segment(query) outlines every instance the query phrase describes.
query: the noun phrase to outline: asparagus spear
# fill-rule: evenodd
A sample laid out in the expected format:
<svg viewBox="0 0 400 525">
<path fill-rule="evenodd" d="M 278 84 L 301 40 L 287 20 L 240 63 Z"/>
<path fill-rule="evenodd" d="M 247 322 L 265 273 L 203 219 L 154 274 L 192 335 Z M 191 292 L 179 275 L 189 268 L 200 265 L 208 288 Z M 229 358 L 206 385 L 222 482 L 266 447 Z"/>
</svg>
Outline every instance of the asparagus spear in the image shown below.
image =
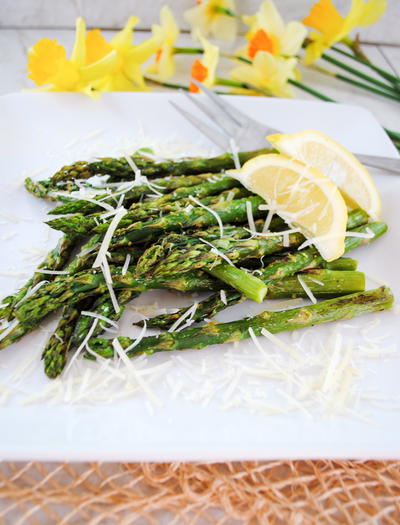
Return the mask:
<svg viewBox="0 0 400 525">
<path fill-rule="evenodd" d="M 89 296 L 103 294 L 106 290 L 106 285 L 102 274 L 93 270 L 89 272 L 83 272 L 69 276 L 61 276 L 53 282 L 44 285 L 34 294 L 23 301 L 15 310 L 15 315 L 23 325 L 33 325 L 49 313 L 57 308 L 66 304 L 73 304 Z M 149 279 L 135 279 L 130 271 L 125 276 L 119 275 L 120 269 L 112 268 L 113 278 L 113 286 L 116 290 L 127 288 L 137 292 L 160 288 L 168 288 L 183 291 L 215 290 L 220 288 L 219 282 L 212 279 L 202 272 L 189 272 L 177 274 L 171 274 Z M 386 231 L 387 227 L 384 223 L 369 223 L 368 227 L 377 237 Z M 368 242 L 372 239 L 355 237 L 348 237 L 351 248 Z M 0 348 L 3 348 L 15 340 L 12 335 L 0 341 Z"/>
<path fill-rule="evenodd" d="M 165 234 L 165 232 L 176 231 L 192 228 L 203 228 L 212 225 L 219 224 L 216 218 L 209 210 L 199 207 L 195 207 L 188 212 L 180 212 L 167 215 L 159 219 L 150 220 L 145 222 L 136 222 L 129 226 L 116 231 L 112 239 L 110 247 L 112 249 L 123 246 L 130 246 L 135 242 L 141 242 L 153 239 Z M 252 207 L 254 217 L 256 218 L 266 214 L 257 208 L 264 202 L 262 198 L 257 196 L 221 202 L 216 205 L 212 206 L 213 211 L 218 215 L 223 223 L 238 223 L 247 221 L 246 202 L 250 202 Z"/>
<path fill-rule="evenodd" d="M 263 301 L 267 293 L 268 288 L 264 282 L 256 276 L 241 269 L 226 263 L 223 263 L 207 270 L 208 273 L 224 282 L 247 297 L 259 303 Z"/>
<path fill-rule="evenodd" d="M 133 348 L 126 353 L 130 358 L 143 353 L 152 354 L 164 351 L 191 349 L 200 349 L 210 345 L 243 340 L 250 337 L 249 329 L 251 328 L 256 336 L 262 335 L 262 329 L 267 330 L 273 334 L 285 331 L 311 326 L 322 323 L 349 319 L 359 315 L 383 310 L 391 307 L 394 299 L 391 291 L 387 286 L 324 301 L 308 306 L 276 312 L 267 311 L 251 318 L 232 322 L 219 324 L 211 323 L 201 327 L 188 328 L 178 332 L 164 332 L 157 336 L 145 337 Z M 95 338 L 89 341 L 91 350 L 101 356 L 107 358 L 113 357 L 114 353 L 111 339 Z M 127 337 L 119 337 L 118 340 L 124 350 L 135 341 Z"/>
<path fill-rule="evenodd" d="M 158 242 L 153 244 L 147 249 L 143 253 L 138 261 L 136 273 L 136 277 L 143 277 L 155 266 L 161 261 L 165 259 L 172 249 L 186 248 L 190 246 L 198 245 L 199 237 L 209 242 L 213 241 L 220 238 L 220 228 L 214 226 L 204 230 L 196 231 L 196 230 L 188 232 L 189 236 L 173 233 L 168 235 Z M 241 226 L 228 225 L 224 227 L 224 234 L 231 239 L 237 240 L 249 237 L 249 232 Z M 278 227 L 282 225 L 282 221 L 277 217 L 271 222 Z"/>
<path fill-rule="evenodd" d="M 176 201 L 191 196 L 200 199 L 213 195 L 219 194 L 228 190 L 242 187 L 241 183 L 232 177 L 225 176 L 217 178 L 216 180 L 206 180 L 199 184 L 188 187 L 179 187 L 172 192 L 150 202 L 135 203 L 130 206 L 130 211 L 134 211 L 136 209 L 146 207 L 157 207 L 162 206 L 168 202 Z"/>
<path fill-rule="evenodd" d="M 118 320 L 122 314 L 123 307 L 118 314 L 114 311 L 109 295 L 106 294 L 98 299 L 93 305 L 92 298 L 73 306 L 65 306 L 60 320 L 55 331 L 47 343 L 42 355 L 44 362 L 46 375 L 52 379 L 60 375 L 66 364 L 69 351 L 73 345 L 79 346 L 85 338 L 92 325 L 93 319 L 92 317 L 81 315 L 81 311 L 90 308 L 90 311 L 103 315 L 113 320 Z M 134 294 L 131 290 L 124 290 L 119 293 L 119 300 L 120 304 L 126 303 L 133 298 Z M 93 332 L 94 337 L 102 333 L 104 326 L 103 322 L 99 322 Z"/>
<path fill-rule="evenodd" d="M 293 252 L 289 252 L 272 260 L 268 261 L 267 266 L 263 269 L 261 274 L 263 279 L 273 280 L 281 278 L 299 271 L 307 269 L 318 268 L 326 262 L 315 248 L 311 247 L 300 251 Z M 368 243 L 384 234 L 387 230 L 387 225 L 382 222 L 372 222 L 352 229 L 349 233 L 356 233 L 366 234 L 371 233 L 372 237 L 345 237 L 345 253 L 357 247 Z M 334 265 L 335 261 L 330 262 Z"/>
<path fill-rule="evenodd" d="M 63 268 L 74 247 L 77 237 L 72 235 L 64 235 L 58 242 L 55 248 L 54 248 L 48 253 L 46 257 L 38 267 L 39 269 L 56 270 Z M 5 298 L 2 302 L 5 306 L 0 309 L 0 319 L 6 319 L 11 320 L 13 317 L 13 310 L 16 304 L 23 299 L 31 288 L 43 280 L 51 280 L 54 276 L 36 272 L 27 282 L 23 287 L 19 289 L 16 293 Z"/>
<path fill-rule="evenodd" d="M 201 184 L 207 180 L 210 174 L 201 174 L 197 175 L 191 175 L 179 176 L 168 178 L 153 179 L 152 184 L 157 187 L 158 191 L 165 193 L 181 188 L 188 187 Z M 52 209 L 48 214 L 64 214 L 81 213 L 85 214 L 101 212 L 103 208 L 96 204 L 82 199 L 73 199 Z M 136 202 L 148 194 L 151 190 L 147 184 L 136 186 L 125 192 L 124 201 L 130 203 Z M 93 200 L 97 200 L 110 205 L 115 205 L 115 198 L 112 194 L 104 193 L 93 197 Z M 42 190 L 41 194 L 36 195 L 46 198 L 46 193 Z M 59 188 L 56 189 L 51 185 L 52 191 L 59 191 Z M 40 181 L 43 183 L 48 181 Z M 114 192 L 118 193 L 122 190 Z"/>
<path fill-rule="evenodd" d="M 122 315 L 124 310 L 124 305 L 137 296 L 136 292 L 127 288 L 126 290 L 121 290 L 117 295 L 117 299 L 120 306 L 120 311 L 116 313 L 112 304 L 109 294 L 107 293 L 97 299 L 91 309 L 92 312 L 102 315 L 114 321 L 118 321 Z M 80 315 L 76 324 L 72 339 L 73 345 L 79 345 L 85 338 L 91 326 L 92 319 L 88 316 Z M 95 336 L 102 332 L 106 323 L 101 321 L 94 330 L 93 336 Z"/>
<path fill-rule="evenodd" d="M 336 271 L 321 269 L 299 274 L 316 297 L 328 297 L 344 295 L 365 290 L 365 277 L 363 273 L 354 271 Z M 247 298 L 237 290 L 227 290 L 223 301 L 220 293 L 213 294 L 205 300 L 200 302 L 192 318 L 192 322 L 199 322 L 207 318 L 211 318 L 224 309 L 242 301 Z M 267 299 L 274 299 L 284 297 L 308 297 L 296 276 L 291 276 L 283 279 L 270 282 L 268 285 Z M 147 321 L 148 328 L 159 328 L 168 329 L 184 314 L 187 308 L 183 308 L 172 314 L 165 314 L 152 318 Z"/>
<path fill-rule="evenodd" d="M 196 250 L 203 254 L 207 254 L 206 259 L 207 264 L 216 258 L 206 244 L 197 241 L 198 236 L 212 244 L 226 254 L 228 243 L 226 239 L 220 239 L 220 230 L 213 227 L 204 231 L 191 232 L 190 236 L 179 234 L 171 234 L 161 240 L 160 245 L 154 244 L 142 254 L 137 267 L 137 276 L 143 276 L 154 270 L 155 265 L 160 262 L 161 272 L 169 262 L 174 266 L 179 258 L 186 259 L 186 267 L 190 267 L 192 263 L 191 255 L 195 254 L 196 264 L 202 266 Z M 233 247 L 233 240 L 248 238 L 249 234 L 248 230 L 242 227 L 227 226 L 224 230 L 225 237 L 231 238 L 229 246 Z M 368 215 L 362 210 L 357 209 L 349 213 L 347 227 L 352 229 L 368 221 Z M 251 258 L 264 256 L 268 253 L 274 253 L 273 246 L 283 248 L 283 238 L 277 236 L 269 240 L 261 239 L 263 245 L 272 247 L 270 251 L 266 250 L 265 254 L 254 252 Z M 285 225 L 284 221 L 276 215 L 272 220 L 270 226 L 270 231 L 280 231 Z M 304 267 L 304 261 L 312 262 L 313 256 L 302 255 L 303 252 L 296 252 L 300 254 L 297 261 L 298 271 Z M 257 239 L 252 243 L 250 238 L 247 245 L 257 246 Z M 239 253 L 232 255 L 234 261 L 238 260 Z M 289 239 L 289 246 L 294 237 L 293 234 Z M 311 267 L 319 267 L 319 263 Z M 321 256 L 317 261 L 323 261 Z M 277 261 L 281 268 L 280 259 Z M 260 224 L 256 220 L 256 227 Z M 170 252 L 172 256 L 166 258 Z M 314 249 L 313 254 L 318 252 Z M 193 250 L 190 255 L 189 250 Z M 241 259 L 243 260 L 243 253 Z"/>
<path fill-rule="evenodd" d="M 229 153 L 225 153 L 219 156 L 210 158 L 197 158 L 177 160 L 168 160 L 157 162 L 151 160 L 141 155 L 132 155 L 131 158 L 136 165 L 141 171 L 142 175 L 152 177 L 169 175 L 173 176 L 180 175 L 204 173 L 217 173 L 223 170 L 231 169 L 235 167 L 233 156 Z M 135 175 L 131 167 L 125 158 L 101 158 L 100 160 L 93 162 L 80 161 L 68 166 L 62 168 L 51 177 L 52 182 L 68 181 L 76 179 L 82 179 L 89 178 L 94 175 L 108 174 L 116 178 L 129 180 L 134 179 Z M 249 152 L 242 152 L 238 154 L 241 165 L 253 157 L 271 152 L 270 148 L 265 148 Z"/>
<path fill-rule="evenodd" d="M 270 255 L 285 249 L 293 249 L 300 245 L 304 240 L 304 236 L 300 233 L 292 233 L 287 236 L 286 242 L 283 235 L 278 235 L 271 237 L 263 238 L 263 237 L 238 240 L 234 238 L 225 237 L 221 239 L 215 239 L 213 243 L 214 249 L 209 246 L 209 245 L 199 241 L 197 244 L 191 245 L 186 249 L 175 250 L 150 272 L 152 276 L 161 276 L 177 271 L 184 272 L 196 269 L 203 269 L 207 270 L 212 268 L 222 260 L 219 254 L 223 254 L 226 257 L 233 263 L 249 258 L 260 258 L 266 255 Z"/>
<path fill-rule="evenodd" d="M 79 305 L 77 306 L 65 306 L 63 309 L 62 315 L 54 332 L 47 343 L 42 354 L 42 358 L 44 361 L 44 367 L 46 375 L 50 378 L 55 378 L 61 373 L 67 361 L 67 356 L 72 344 L 72 334 L 81 310 L 84 309 L 83 305 Z"/>
<path fill-rule="evenodd" d="M 96 270 L 81 272 L 73 275 L 63 276 L 52 282 L 44 285 L 33 295 L 25 299 L 16 309 L 16 316 L 22 324 L 31 325 L 39 321 L 49 313 L 66 304 L 74 304 L 88 297 L 103 294 L 108 290 L 102 273 Z M 219 283 L 202 272 L 189 272 L 184 275 L 171 275 L 161 279 L 136 279 L 132 273 L 132 268 L 124 275 L 120 275 L 120 269 L 110 266 L 113 280 L 113 286 L 114 290 L 129 289 L 136 292 L 141 292 L 151 289 L 162 289 L 167 288 L 182 291 L 214 290 L 219 288 Z M 5 338 L 0 343 L 0 348 L 4 347 Z"/>
<path fill-rule="evenodd" d="M 353 271 L 357 270 L 358 265 L 358 261 L 352 258 L 348 257 L 343 257 L 336 260 L 328 262 L 327 261 L 323 261 L 321 268 L 338 271 Z"/>
<path fill-rule="evenodd" d="M 157 205 L 156 201 L 145 202 L 136 208 L 130 210 L 121 220 L 119 224 L 119 228 L 130 226 L 133 222 L 150 220 L 155 217 L 159 217 L 160 213 L 165 214 L 182 212 L 188 206 L 194 204 L 187 197 L 182 199 Z M 52 219 L 46 223 L 54 229 L 63 231 L 65 233 L 75 232 L 84 235 L 95 229 L 100 233 L 107 231 L 109 225 L 109 221 L 99 224 L 103 213 L 96 213 L 88 215 L 79 213 L 71 216 Z M 219 195 L 212 195 L 199 200 L 203 205 L 210 206 L 217 203 L 227 195 L 224 191 Z M 243 187 L 229 189 L 233 194 L 235 198 L 242 198 L 250 193 Z"/>
<path fill-rule="evenodd" d="M 47 180 L 38 181 L 34 181 L 29 177 L 24 180 L 25 187 L 30 193 L 36 197 L 52 201 L 63 201 L 67 203 L 73 198 L 67 195 L 69 194 L 57 194 L 62 190 L 68 192 L 79 190 L 79 187 L 74 184 L 69 183 L 60 187 L 54 184 Z"/>
<path fill-rule="evenodd" d="M 33 295 L 21 303 L 16 310 L 16 315 L 22 323 L 29 324 L 35 319 L 44 317 L 49 312 L 70 301 L 77 301 L 87 296 L 101 294 L 106 291 L 105 283 L 102 275 L 94 271 L 92 272 L 82 272 L 75 276 L 60 277 L 53 283 L 46 284 Z M 153 288 L 169 288 L 181 290 L 188 290 L 209 289 L 210 281 L 205 287 L 200 282 L 205 274 L 197 274 L 195 280 L 196 284 L 193 288 L 193 272 L 181 273 L 181 267 L 175 267 L 180 272 L 178 278 L 176 272 L 163 272 L 163 275 L 146 280 L 141 278 L 135 279 L 129 272 L 126 276 L 117 275 L 113 278 L 114 288 L 130 288 L 136 291 L 142 291 Z M 258 248 L 259 252 L 265 252 L 268 247 L 268 243 L 261 243 L 261 250 L 259 244 L 243 247 L 241 255 L 244 256 L 250 253 L 254 255 Z M 376 238 L 386 231 L 387 227 L 385 223 L 376 222 L 367 225 Z M 370 241 L 371 239 L 356 237 L 348 237 L 345 242 L 350 249 Z M 279 236 L 260 240 L 265 241 L 272 240 L 272 247 L 278 248 L 279 243 Z M 255 240 L 251 239 L 247 241 L 239 241 L 243 244 Z M 215 282 L 211 287 L 215 287 Z"/>
<path fill-rule="evenodd" d="M 267 297 L 271 299 L 271 294 L 277 289 L 273 287 L 277 281 L 279 287 L 280 280 L 302 270 L 314 271 L 311 268 L 316 268 L 321 265 L 332 270 L 355 270 L 357 265 L 353 259 L 342 258 L 328 263 L 326 263 L 315 248 L 309 248 L 299 252 L 288 253 L 269 262 L 265 268 L 260 271 L 259 277 L 268 284 L 268 290 Z M 242 301 L 245 297 L 236 291 L 227 291 L 226 294 L 227 305 L 226 306 L 219 293 L 211 296 L 205 303 L 204 308 L 197 308 L 194 319 L 200 320 L 211 316 L 229 306 L 231 306 Z M 374 237 L 368 239 L 360 237 L 347 237 L 345 241 L 346 251 L 362 245 L 379 237 L 388 230 L 386 223 L 376 222 L 355 229 L 354 231 L 365 233 L 367 229 L 373 233 Z M 157 317 L 149 321 L 149 326 L 164 326 L 172 325 L 175 321 L 183 312 L 161 316 L 161 325 L 158 325 Z M 328 288 L 320 289 L 316 287 L 316 296 L 320 292 L 326 292 Z M 296 278 L 295 286 L 300 285 Z M 362 284 L 359 280 L 355 285 L 360 285 Z M 313 284 L 309 287 L 314 291 Z M 360 290 L 348 290 L 347 293 L 354 291 Z M 204 316 L 201 314 L 204 310 Z M 309 284 L 307 280 L 305 284 Z"/>
</svg>

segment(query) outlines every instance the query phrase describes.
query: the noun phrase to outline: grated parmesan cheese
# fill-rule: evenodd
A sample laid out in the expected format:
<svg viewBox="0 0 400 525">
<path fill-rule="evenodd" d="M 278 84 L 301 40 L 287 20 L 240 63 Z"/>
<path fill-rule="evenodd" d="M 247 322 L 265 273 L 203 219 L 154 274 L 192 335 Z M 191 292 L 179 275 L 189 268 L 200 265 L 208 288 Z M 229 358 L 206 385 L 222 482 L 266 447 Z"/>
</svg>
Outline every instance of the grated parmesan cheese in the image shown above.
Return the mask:
<svg viewBox="0 0 400 525">
<path fill-rule="evenodd" d="M 193 317 L 198 306 L 198 302 L 195 302 L 188 310 L 181 315 L 169 329 L 168 332 L 172 333 L 173 332 L 177 330 L 177 329 L 185 319 L 189 317 L 189 321 L 191 321 Z"/>
<path fill-rule="evenodd" d="M 220 296 L 221 300 L 223 303 L 223 304 L 227 305 L 227 301 L 226 294 L 225 290 L 220 290 Z"/>
<path fill-rule="evenodd" d="M 69 272 L 65 270 L 54 270 L 42 269 L 38 269 L 37 268 L 36 273 L 54 275 L 69 275 Z"/>
<path fill-rule="evenodd" d="M 109 324 L 118 329 L 119 327 L 118 323 L 107 317 L 103 315 L 99 314 L 95 312 L 85 311 L 81 311 L 81 315 L 87 316 L 90 317 L 104 321 Z"/>
<path fill-rule="evenodd" d="M 101 244 L 96 258 L 92 266 L 94 268 L 99 267 L 103 259 L 105 259 L 106 254 L 113 235 L 118 226 L 119 223 L 123 216 L 126 215 L 127 211 L 126 209 L 122 207 L 117 212 L 113 218 L 109 226 Z"/>
<path fill-rule="evenodd" d="M 250 233 L 255 234 L 257 233 L 256 230 L 254 218 L 253 214 L 252 205 L 250 201 L 246 201 L 246 208 L 247 218 L 249 226 L 249 229 Z"/>
<path fill-rule="evenodd" d="M 300 284 L 304 290 L 306 294 L 312 302 L 314 305 L 317 301 L 314 295 L 309 287 L 305 282 L 303 278 L 299 275 L 297 275 L 297 278 Z"/>
<path fill-rule="evenodd" d="M 234 266 L 234 265 L 230 259 L 224 254 L 217 249 L 212 243 L 202 238 L 199 238 L 200 241 L 212 247 L 211 248 L 210 252 L 220 257 L 226 261 L 226 262 L 232 266 Z"/>
<path fill-rule="evenodd" d="M 221 238 L 225 235 L 224 234 L 223 224 L 221 219 L 217 212 L 208 207 L 201 203 L 201 202 L 191 195 L 190 194 L 189 199 L 196 203 L 197 205 L 205 209 L 211 214 L 214 216 L 217 221 L 218 225 L 220 229 L 220 236 Z"/>
<path fill-rule="evenodd" d="M 241 166 L 238 153 L 239 151 L 239 149 L 235 141 L 231 136 L 229 139 L 229 143 L 232 154 L 233 159 L 234 161 L 235 169 L 239 170 L 241 167 Z"/>
<path fill-rule="evenodd" d="M 121 275 L 124 276 L 127 272 L 130 263 L 131 257 L 130 253 L 129 255 L 128 253 L 124 262 L 124 264 L 121 271 Z"/>
</svg>

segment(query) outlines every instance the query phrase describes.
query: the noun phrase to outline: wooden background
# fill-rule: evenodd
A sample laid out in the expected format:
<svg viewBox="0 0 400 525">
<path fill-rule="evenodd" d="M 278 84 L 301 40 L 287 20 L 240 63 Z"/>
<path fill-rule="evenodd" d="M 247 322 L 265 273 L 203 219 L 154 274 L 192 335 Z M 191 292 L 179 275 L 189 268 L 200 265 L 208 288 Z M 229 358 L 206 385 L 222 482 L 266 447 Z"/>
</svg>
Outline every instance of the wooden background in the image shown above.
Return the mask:
<svg viewBox="0 0 400 525">
<path fill-rule="evenodd" d="M 121 27 L 129 14 L 134 13 L 142 19 L 138 27 L 148 30 L 157 18 L 160 7 L 166 3 L 173 8 L 182 29 L 189 28 L 181 15 L 184 11 L 195 4 L 195 0 L 172 0 L 168 2 L 164 0 L 105 0 L 0 0 L 0 27 L 9 28 L 40 28 L 44 27 L 65 28 L 73 27 L 75 17 L 79 14 L 83 15 L 88 25 L 105 28 L 117 28 Z M 363 39 L 368 41 L 400 45 L 400 0 L 388 0 L 388 9 L 378 25 L 363 29 Z M 283 15 L 287 20 L 296 19 L 302 19 L 307 13 L 314 0 L 277 0 L 276 4 Z M 260 4 L 260 0 L 236 0 L 238 13 L 253 13 Z M 335 0 L 335 4 L 344 15 L 350 7 L 350 0 Z"/>
</svg>

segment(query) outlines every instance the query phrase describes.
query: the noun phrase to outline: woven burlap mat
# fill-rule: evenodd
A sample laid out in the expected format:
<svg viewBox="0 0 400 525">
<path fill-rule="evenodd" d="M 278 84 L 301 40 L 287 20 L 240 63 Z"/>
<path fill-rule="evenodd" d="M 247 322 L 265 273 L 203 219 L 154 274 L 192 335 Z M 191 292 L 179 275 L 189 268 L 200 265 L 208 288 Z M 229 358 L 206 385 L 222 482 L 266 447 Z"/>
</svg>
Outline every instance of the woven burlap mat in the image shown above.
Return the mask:
<svg viewBox="0 0 400 525">
<path fill-rule="evenodd" d="M 400 461 L 271 461 L 267 462 L 201 463 L 38 463 L 0 463 L 0 525 L 88 524 L 92 525 L 197 524 L 250 524 L 314 525 L 329 524 L 400 524 Z"/>
</svg>

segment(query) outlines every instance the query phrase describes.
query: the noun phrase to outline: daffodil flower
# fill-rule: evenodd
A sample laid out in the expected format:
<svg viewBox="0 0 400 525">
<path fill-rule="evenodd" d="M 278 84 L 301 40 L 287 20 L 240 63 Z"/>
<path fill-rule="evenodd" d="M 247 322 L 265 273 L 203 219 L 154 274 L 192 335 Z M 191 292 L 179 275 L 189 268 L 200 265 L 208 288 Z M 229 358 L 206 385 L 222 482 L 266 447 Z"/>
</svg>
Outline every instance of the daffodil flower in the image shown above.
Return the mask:
<svg viewBox="0 0 400 525">
<path fill-rule="evenodd" d="M 212 44 L 199 33 L 197 33 L 197 37 L 201 42 L 203 49 L 202 59 L 196 59 L 193 64 L 191 70 L 191 77 L 202 83 L 208 87 L 212 87 L 215 82 L 215 75 L 219 57 L 219 48 L 215 45 Z M 199 88 L 191 81 L 189 88 L 191 92 L 198 92 Z"/>
<path fill-rule="evenodd" d="M 116 53 L 117 61 L 114 68 L 107 74 L 100 78 L 96 84 L 96 88 L 101 91 L 124 91 L 147 90 L 143 77 L 142 64 L 150 58 L 157 50 L 161 42 L 161 33 L 156 31 L 152 37 L 145 41 L 137 45 L 132 44 L 134 26 L 138 23 L 139 18 L 131 16 L 124 28 L 113 37 L 109 43 L 104 39 L 99 30 L 90 31 L 87 36 L 88 44 L 88 48 L 92 50 L 93 59 L 103 56 L 111 49 Z"/>
<path fill-rule="evenodd" d="M 237 51 L 237 54 L 253 59 L 259 51 L 266 51 L 276 56 L 290 57 L 296 55 L 301 47 L 308 30 L 299 22 L 293 21 L 285 25 L 281 17 L 272 0 L 265 0 L 261 5 L 259 10 L 255 15 L 249 16 L 243 16 L 243 21 L 250 27 L 249 32 L 245 35 L 248 40 L 247 48 L 242 48 Z"/>
<path fill-rule="evenodd" d="M 65 48 L 55 40 L 45 39 L 40 40 L 28 51 L 28 69 L 30 78 L 45 91 L 78 91 L 93 95 L 98 91 L 120 91 L 143 90 L 147 89 L 143 77 L 141 66 L 159 47 L 161 40 L 161 35 L 157 34 L 138 45 L 132 45 L 133 28 L 138 21 L 138 17 L 130 17 L 124 28 L 120 31 L 108 43 L 98 29 L 87 32 L 83 18 L 78 18 L 76 24 L 76 34 L 74 47 L 70 58 L 68 58 Z"/>
<path fill-rule="evenodd" d="M 257 92 L 257 89 L 250 91 L 251 94 L 258 95 L 267 93 L 273 96 L 286 97 L 293 97 L 294 93 L 292 88 L 288 81 L 296 78 L 296 74 L 295 69 L 297 61 L 294 57 L 287 59 L 277 56 L 265 51 L 259 51 L 251 64 L 240 64 L 231 71 L 230 75 L 233 80 L 259 89 L 263 93 Z M 249 89 L 237 89 L 233 91 L 248 94 L 249 94 Z"/>
<path fill-rule="evenodd" d="M 73 51 L 70 58 L 68 58 L 65 48 L 55 40 L 45 38 L 38 41 L 28 52 L 28 75 L 37 85 L 41 87 L 41 91 L 78 91 L 91 94 L 97 81 L 107 75 L 117 66 L 117 54 L 115 50 L 109 49 L 101 56 L 95 56 L 87 46 L 85 24 L 82 18 L 78 18 L 76 22 L 76 33 Z M 88 56 L 92 56 L 91 63 L 86 62 Z"/>
<path fill-rule="evenodd" d="M 309 64 L 313 62 L 321 56 L 324 50 L 329 48 L 335 43 L 344 40 L 355 27 L 373 25 L 383 14 L 387 5 L 386 0 L 352 0 L 352 6 L 347 16 L 343 17 L 337 10 L 331 0 L 319 0 L 312 8 L 308 16 L 304 18 L 303 23 L 317 30 L 310 33 L 309 36 L 311 43 L 307 45 L 306 50 L 305 63 Z"/>
<path fill-rule="evenodd" d="M 188 10 L 184 13 L 184 17 L 190 24 L 192 28 L 192 37 L 195 38 L 198 31 L 205 37 L 210 35 L 217 39 L 233 42 L 235 40 L 238 28 L 238 24 L 235 13 L 235 4 L 234 0 L 197 0 L 197 6 Z"/>
<path fill-rule="evenodd" d="M 179 28 L 174 18 L 172 11 L 168 6 L 163 6 L 160 12 L 160 20 L 161 24 L 152 26 L 153 32 L 157 37 L 161 36 L 162 40 L 161 46 L 156 51 L 155 63 L 151 64 L 147 69 L 147 72 L 153 74 L 161 80 L 164 81 L 171 77 L 175 73 L 176 69 L 175 63 L 173 58 L 174 50 L 174 44 L 180 35 Z"/>
</svg>

